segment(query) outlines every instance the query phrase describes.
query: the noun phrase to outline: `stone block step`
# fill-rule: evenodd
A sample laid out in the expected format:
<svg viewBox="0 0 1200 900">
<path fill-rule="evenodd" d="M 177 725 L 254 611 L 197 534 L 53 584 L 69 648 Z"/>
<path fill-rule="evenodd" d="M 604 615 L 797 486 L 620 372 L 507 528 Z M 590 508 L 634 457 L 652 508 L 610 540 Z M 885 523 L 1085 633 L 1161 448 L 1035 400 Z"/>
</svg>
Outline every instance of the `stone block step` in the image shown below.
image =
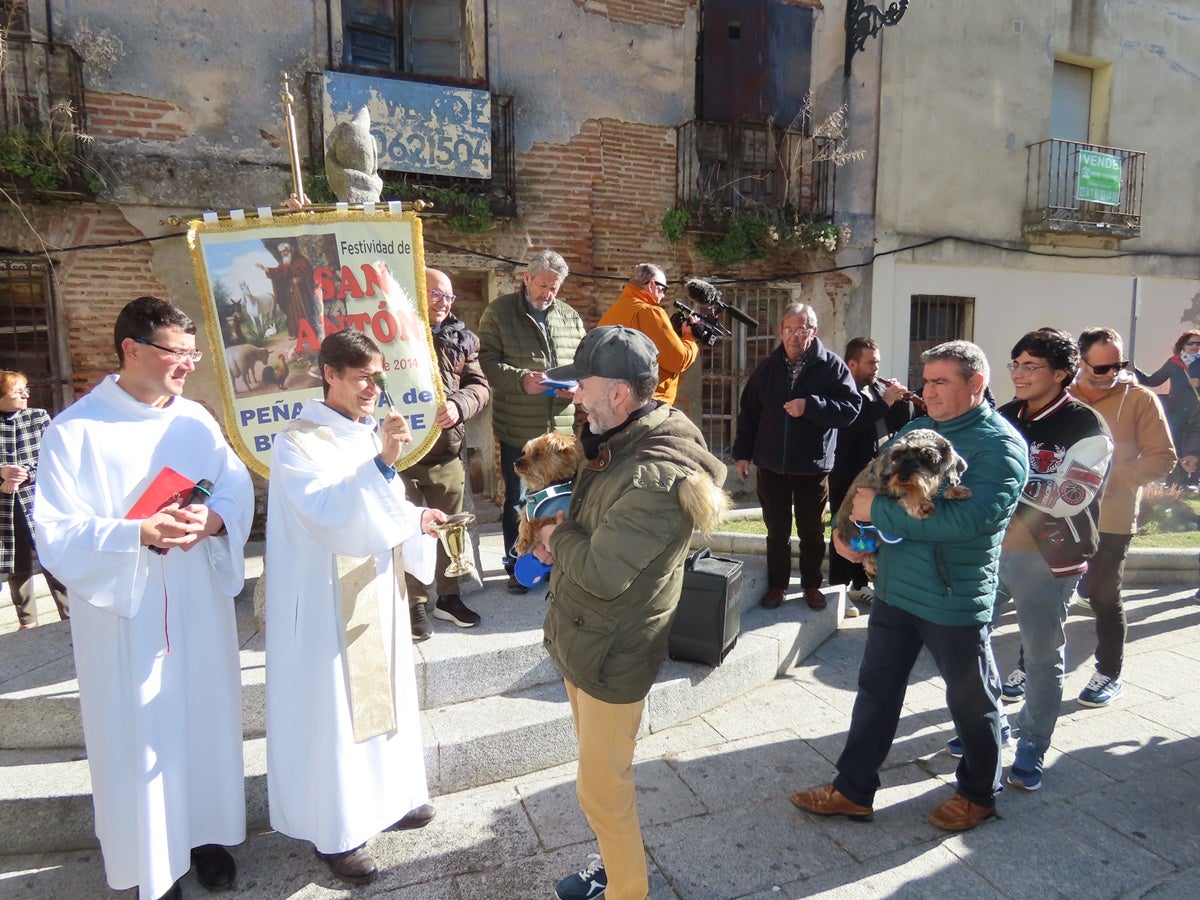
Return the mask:
<svg viewBox="0 0 1200 900">
<path fill-rule="evenodd" d="M 496 695 L 521 691 L 559 680 L 559 675 L 542 647 L 542 624 L 548 604 L 544 590 L 518 596 L 507 593 L 497 551 L 496 565 L 482 587 L 464 591 L 464 601 L 484 617 L 480 625 L 465 630 L 445 621 L 435 620 L 435 637 L 414 646 L 415 669 L 421 709 L 430 710 Z M 0 636 L 0 748 L 79 748 L 83 741 L 68 622 L 56 622 L 28 631 Z M 248 738 L 265 735 L 265 635 L 257 629 L 252 602 L 262 561 L 251 555 L 247 583 L 236 602 L 243 684 L 243 732 Z M 761 557 L 749 557 L 736 600 L 743 609 L 755 608 L 764 585 Z"/>
<path fill-rule="evenodd" d="M 575 758 L 574 735 L 564 689 L 556 674 L 554 681 L 429 709 L 421 714 L 428 782 L 434 796 L 476 787 L 566 763 Z M 642 724 L 643 733 L 662 730 L 718 706 L 774 678 L 816 649 L 836 628 L 843 598 L 831 590 L 829 608 L 815 613 L 799 602 L 788 602 L 772 613 L 755 607 L 743 615 L 743 633 L 723 664 L 716 668 L 667 660 L 648 697 Z M 0 749 L 0 845 L 13 854 L 90 848 L 95 846 L 88 766 L 80 748 Z M 244 743 L 248 824 L 252 831 L 268 828 L 265 738 L 250 735 Z"/>
</svg>

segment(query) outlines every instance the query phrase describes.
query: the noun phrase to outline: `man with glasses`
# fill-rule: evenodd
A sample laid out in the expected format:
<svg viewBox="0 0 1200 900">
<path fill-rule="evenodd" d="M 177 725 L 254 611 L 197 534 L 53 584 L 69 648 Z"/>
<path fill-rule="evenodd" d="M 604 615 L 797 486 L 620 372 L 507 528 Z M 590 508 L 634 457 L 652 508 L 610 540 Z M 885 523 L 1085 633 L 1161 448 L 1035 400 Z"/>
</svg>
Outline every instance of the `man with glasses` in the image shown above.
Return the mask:
<svg viewBox="0 0 1200 900">
<path fill-rule="evenodd" d="M 422 460 L 402 471 L 408 498 L 415 505 L 438 509 L 450 516 L 462 512 L 465 491 L 465 470 L 460 457 L 467 420 L 479 413 L 490 400 L 490 388 L 479 363 L 479 338 L 452 312 L 455 296 L 450 278 L 439 269 L 427 268 L 425 272 L 428 316 L 446 400 L 437 412 L 435 420 L 442 432 Z M 461 627 L 471 627 L 481 622 L 480 616 L 463 603 L 458 588 L 458 579 L 444 576 L 450 561 L 439 541 L 437 552 L 436 575 L 437 598 L 433 616 Z M 428 589 L 422 582 L 410 573 L 406 573 L 413 641 L 422 641 L 432 636 L 432 626 L 427 615 Z"/>
<path fill-rule="evenodd" d="M 34 513 L 40 557 L 68 588 L 75 664 L 99 838 L 109 885 L 118 891 L 137 886 L 141 899 L 182 896 L 179 881 L 194 863 L 200 883 L 212 891 L 231 888 L 237 871 L 226 847 L 245 840 L 245 818 L 240 661 L 233 601 L 243 585 L 243 550 L 254 510 L 250 475 L 225 440 L 215 419 L 199 404 L 181 397 L 186 381 L 204 355 L 196 347 L 196 325 L 181 310 L 158 298 L 142 297 L 124 306 L 113 329 L 120 369 L 55 418 L 43 436 Z M 170 500 L 158 512 L 140 519 L 127 518 L 132 506 L 167 466 L 193 483 L 211 482 L 210 494 L 201 502 Z"/>
<path fill-rule="evenodd" d="M 666 310 L 662 306 L 668 287 L 666 276 L 662 269 L 652 264 L 643 263 L 636 266 L 618 298 L 598 322 L 598 326 L 619 325 L 640 331 L 648 336 L 658 350 L 659 379 L 653 397 L 674 406 L 680 377 L 698 358 L 699 348 L 686 319 L 681 328 L 682 333 L 677 333 Z"/>
<path fill-rule="evenodd" d="M 1176 463 L 1176 453 L 1161 405 L 1155 393 L 1137 384 L 1124 355 L 1122 337 L 1110 327 L 1085 328 L 1078 341 L 1082 363 L 1072 393 L 1095 410 L 1105 419 L 1114 444 L 1111 468 L 1100 499 L 1099 546 L 1077 589 L 1080 597 L 1089 600 L 1097 622 L 1096 671 L 1077 700 L 1086 707 L 1105 707 L 1124 692 L 1121 677 L 1126 629 L 1121 590 L 1125 560 L 1134 531 L 1143 485 L 1167 477 Z"/>
<path fill-rule="evenodd" d="M 833 467 L 838 429 L 852 423 L 858 414 L 863 400 L 846 364 L 817 339 L 817 314 L 809 304 L 789 303 L 780 319 L 781 344 L 753 371 L 742 393 L 733 450 L 737 474 L 744 483 L 748 477 L 751 460 L 756 466 L 757 491 L 767 532 L 767 590 L 759 602 L 767 609 L 776 609 L 786 598 L 791 572 L 790 542 L 793 514 L 800 545 L 799 567 L 804 600 L 815 611 L 826 607 L 826 599 L 820 589 L 825 552 L 824 515 L 828 499 L 828 474 Z"/>
<path fill-rule="evenodd" d="M 512 551 L 518 536 L 518 510 L 523 497 L 523 487 L 514 465 L 522 453 L 525 442 L 552 430 L 573 435 L 575 418 L 572 391 L 544 386 L 546 369 L 571 363 L 585 330 L 582 320 L 571 306 L 556 297 L 569 271 L 564 259 L 554 251 L 542 250 L 531 258 L 519 290 L 492 300 L 483 313 L 479 324 L 480 362 L 493 392 L 492 429 L 500 445 L 500 465 L 504 486 L 502 524 L 508 592 L 521 595 L 529 590 L 515 578 Z"/>
</svg>

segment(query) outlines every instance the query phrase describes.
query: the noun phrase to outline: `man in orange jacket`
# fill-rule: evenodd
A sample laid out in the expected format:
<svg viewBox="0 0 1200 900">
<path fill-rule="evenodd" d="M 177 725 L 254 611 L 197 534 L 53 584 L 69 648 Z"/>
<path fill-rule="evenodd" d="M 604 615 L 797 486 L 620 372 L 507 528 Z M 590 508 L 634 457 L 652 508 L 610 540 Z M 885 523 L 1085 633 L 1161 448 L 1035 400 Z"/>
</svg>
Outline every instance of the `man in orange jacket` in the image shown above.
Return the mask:
<svg viewBox="0 0 1200 900">
<path fill-rule="evenodd" d="M 643 263 L 635 267 L 630 279 L 615 302 L 599 320 L 598 326 L 617 325 L 629 327 L 646 334 L 658 350 L 659 379 L 653 397 L 674 406 L 680 375 L 694 363 L 699 354 L 699 348 L 686 319 L 682 327 L 682 335 L 676 332 L 669 315 L 661 305 L 668 288 L 665 272 L 653 264 Z"/>
</svg>

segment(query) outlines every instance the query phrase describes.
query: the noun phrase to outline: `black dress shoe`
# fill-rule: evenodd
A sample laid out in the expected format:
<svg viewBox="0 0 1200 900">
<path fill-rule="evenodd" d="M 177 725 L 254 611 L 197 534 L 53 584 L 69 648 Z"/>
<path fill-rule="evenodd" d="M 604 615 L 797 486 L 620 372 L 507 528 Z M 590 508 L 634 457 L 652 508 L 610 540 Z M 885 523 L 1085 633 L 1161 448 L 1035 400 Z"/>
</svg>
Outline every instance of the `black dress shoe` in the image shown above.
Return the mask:
<svg viewBox="0 0 1200 900">
<path fill-rule="evenodd" d="M 436 816 L 436 811 L 433 805 L 427 803 L 413 809 L 391 827 L 395 830 L 405 830 L 423 828 Z"/>
<path fill-rule="evenodd" d="M 209 891 L 224 891 L 233 887 L 236 877 L 236 864 L 230 852 L 223 846 L 216 844 L 207 844 L 191 849 L 191 861 L 200 884 Z"/>
<path fill-rule="evenodd" d="M 347 882 L 360 885 L 370 883 L 378 873 L 378 868 L 371 854 L 366 850 L 365 845 L 353 850 L 329 854 L 316 851 L 316 855 L 329 866 L 330 870 L 338 877 Z"/>
<path fill-rule="evenodd" d="M 516 579 L 515 574 L 509 573 L 508 579 L 506 583 L 506 589 L 510 594 L 521 595 L 528 593 L 528 588 Z"/>
</svg>

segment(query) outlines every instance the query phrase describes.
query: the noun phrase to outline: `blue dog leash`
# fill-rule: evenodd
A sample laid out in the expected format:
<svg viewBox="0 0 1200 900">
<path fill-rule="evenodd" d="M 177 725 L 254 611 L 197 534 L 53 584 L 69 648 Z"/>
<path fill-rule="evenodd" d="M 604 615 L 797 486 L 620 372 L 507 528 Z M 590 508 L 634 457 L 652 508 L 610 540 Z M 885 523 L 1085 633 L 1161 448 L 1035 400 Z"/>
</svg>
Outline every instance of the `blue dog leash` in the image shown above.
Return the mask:
<svg viewBox="0 0 1200 900">
<path fill-rule="evenodd" d="M 903 541 L 903 537 L 892 537 L 870 523 L 863 523 L 852 519 L 851 522 L 859 528 L 859 535 L 850 538 L 849 543 L 850 550 L 877 553 L 879 540 L 888 545 L 894 545 Z M 874 537 L 869 532 L 874 532 Z"/>
</svg>

